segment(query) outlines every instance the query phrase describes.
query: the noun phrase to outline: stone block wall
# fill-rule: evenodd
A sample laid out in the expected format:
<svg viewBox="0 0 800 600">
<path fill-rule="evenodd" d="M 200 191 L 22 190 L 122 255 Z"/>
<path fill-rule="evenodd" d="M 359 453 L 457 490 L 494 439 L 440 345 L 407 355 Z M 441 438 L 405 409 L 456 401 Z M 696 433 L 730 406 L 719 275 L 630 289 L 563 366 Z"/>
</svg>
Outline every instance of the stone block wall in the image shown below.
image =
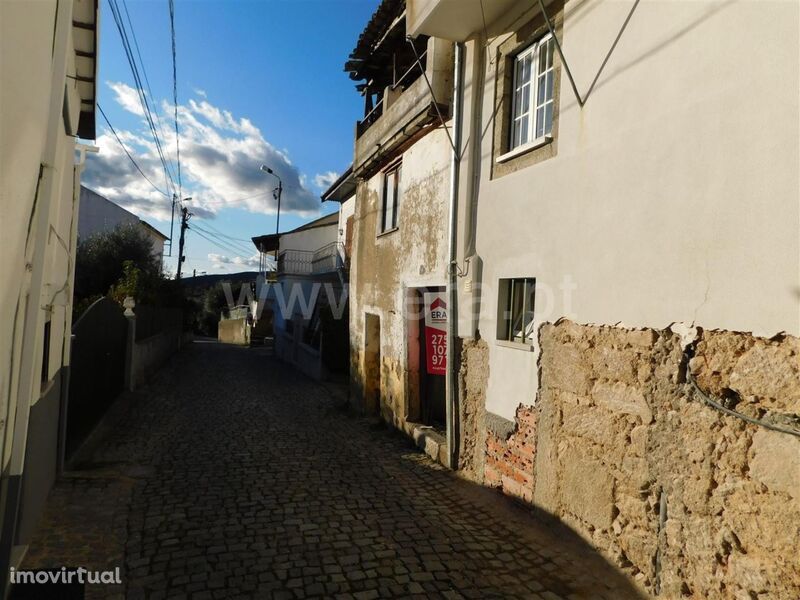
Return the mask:
<svg viewBox="0 0 800 600">
<path fill-rule="evenodd" d="M 486 423 L 485 398 L 489 372 L 488 358 L 489 350 L 486 341 L 480 340 L 465 340 L 460 344 L 459 397 L 459 423 L 461 434 L 459 438 L 459 468 L 466 477 L 478 482 L 482 481 L 486 454 L 485 449 L 488 432 Z"/>
<path fill-rule="evenodd" d="M 250 327 L 243 317 L 238 319 L 228 319 L 220 320 L 218 327 L 218 340 L 222 343 L 240 345 L 249 345 L 250 341 Z"/>
<path fill-rule="evenodd" d="M 741 413 L 797 430 L 800 410 L 800 340 L 786 335 L 767 340 L 743 333 L 697 330 L 690 341 L 679 332 L 588 326 L 562 321 L 540 327 L 539 392 L 535 407 L 519 406 L 514 433 L 509 437 L 486 434 L 485 481 L 558 517 L 588 540 L 650 593 L 661 597 L 734 598 L 800 598 L 800 438 L 763 428 L 724 414 L 704 403 L 698 389 Z"/>
</svg>

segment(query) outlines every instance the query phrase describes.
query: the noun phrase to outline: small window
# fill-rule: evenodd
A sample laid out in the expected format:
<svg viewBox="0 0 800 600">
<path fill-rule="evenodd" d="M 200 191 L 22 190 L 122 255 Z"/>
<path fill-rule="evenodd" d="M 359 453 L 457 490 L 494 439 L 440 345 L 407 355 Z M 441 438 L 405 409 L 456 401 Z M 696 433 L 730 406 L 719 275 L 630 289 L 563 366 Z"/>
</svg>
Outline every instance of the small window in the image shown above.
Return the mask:
<svg viewBox="0 0 800 600">
<path fill-rule="evenodd" d="M 514 60 L 514 73 L 512 123 L 511 131 L 510 150 L 543 138 L 552 133 L 554 98 L 554 65 L 553 61 L 554 43 L 552 35 L 548 35 L 519 53 Z"/>
<path fill-rule="evenodd" d="M 384 179 L 383 200 L 381 214 L 381 233 L 395 229 L 397 225 L 398 208 L 400 203 L 401 189 L 400 181 L 401 175 L 401 165 L 399 164 L 387 170 L 384 174 Z"/>
<path fill-rule="evenodd" d="M 42 357 L 41 382 L 43 384 L 49 381 L 49 368 L 51 337 L 51 321 L 47 320 L 44 325 Z"/>
<path fill-rule="evenodd" d="M 528 345 L 533 345 L 535 335 L 534 324 L 535 278 L 500 279 L 500 294 L 498 306 L 498 325 L 497 340 Z"/>
</svg>

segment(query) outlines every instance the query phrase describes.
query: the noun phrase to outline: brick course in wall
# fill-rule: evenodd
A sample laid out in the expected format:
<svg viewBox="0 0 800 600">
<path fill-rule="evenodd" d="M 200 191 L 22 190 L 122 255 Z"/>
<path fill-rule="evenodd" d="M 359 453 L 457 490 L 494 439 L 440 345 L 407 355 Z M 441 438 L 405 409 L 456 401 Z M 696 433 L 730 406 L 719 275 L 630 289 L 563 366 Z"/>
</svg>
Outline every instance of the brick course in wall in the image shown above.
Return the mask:
<svg viewBox="0 0 800 600">
<path fill-rule="evenodd" d="M 501 488 L 504 493 L 528 502 L 533 501 L 535 448 L 536 442 L 536 413 L 532 407 L 519 406 L 515 418 L 516 427 L 514 431 L 507 439 L 492 432 L 487 432 L 486 455 L 484 470 L 484 483 L 488 486 Z"/>
</svg>

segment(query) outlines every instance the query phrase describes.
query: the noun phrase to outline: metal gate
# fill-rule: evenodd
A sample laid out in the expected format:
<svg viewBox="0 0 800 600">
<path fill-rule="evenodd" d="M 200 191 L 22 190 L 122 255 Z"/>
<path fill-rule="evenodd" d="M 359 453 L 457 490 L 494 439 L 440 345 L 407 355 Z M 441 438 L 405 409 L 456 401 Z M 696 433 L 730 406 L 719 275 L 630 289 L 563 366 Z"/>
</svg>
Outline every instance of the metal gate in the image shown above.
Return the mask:
<svg viewBox="0 0 800 600">
<path fill-rule="evenodd" d="M 70 456 L 91 431 L 124 387 L 124 382 L 128 324 L 121 307 L 105 296 L 92 304 L 73 326 L 66 434 L 66 455 Z"/>
</svg>

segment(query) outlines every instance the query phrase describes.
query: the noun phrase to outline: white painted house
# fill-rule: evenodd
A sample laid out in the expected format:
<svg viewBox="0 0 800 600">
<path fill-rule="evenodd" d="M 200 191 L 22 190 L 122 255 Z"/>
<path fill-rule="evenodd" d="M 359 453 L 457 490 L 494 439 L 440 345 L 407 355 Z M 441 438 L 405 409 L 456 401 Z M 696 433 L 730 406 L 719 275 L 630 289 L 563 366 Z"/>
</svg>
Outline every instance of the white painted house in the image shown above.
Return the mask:
<svg viewBox="0 0 800 600">
<path fill-rule="evenodd" d="M 70 339 L 80 179 L 86 148 L 77 140 L 95 138 L 95 84 L 98 50 L 98 0 L 38 0 L 34 2 L 0 1 L 0 220 L 0 236 L 4 246 L 0 258 L 0 413 L 0 469 L 3 478 L 0 487 L 0 596 L 5 597 L 9 566 L 19 566 L 59 467 L 61 434 L 65 419 L 66 384 L 70 362 Z"/>
<path fill-rule="evenodd" d="M 129 225 L 138 227 L 151 241 L 153 249 L 153 254 L 158 260 L 160 264 L 163 260 L 164 244 L 169 238 L 148 223 L 117 204 L 85 186 L 81 186 L 78 228 L 78 239 L 85 239 L 97 233 L 108 232 L 121 225 Z"/>
<path fill-rule="evenodd" d="M 277 253 L 277 270 L 274 280 L 266 280 L 266 273 L 260 276 L 256 288 L 257 302 L 256 319 L 271 318 L 275 353 L 280 358 L 294 365 L 304 372 L 318 379 L 327 378 L 329 369 L 325 359 L 322 314 L 329 308 L 331 300 L 337 304 L 347 283 L 346 260 L 338 242 L 340 215 L 337 211 L 287 232 L 256 237 L 252 239 L 261 255 L 261 264 L 268 264 L 269 253 Z"/>
</svg>

